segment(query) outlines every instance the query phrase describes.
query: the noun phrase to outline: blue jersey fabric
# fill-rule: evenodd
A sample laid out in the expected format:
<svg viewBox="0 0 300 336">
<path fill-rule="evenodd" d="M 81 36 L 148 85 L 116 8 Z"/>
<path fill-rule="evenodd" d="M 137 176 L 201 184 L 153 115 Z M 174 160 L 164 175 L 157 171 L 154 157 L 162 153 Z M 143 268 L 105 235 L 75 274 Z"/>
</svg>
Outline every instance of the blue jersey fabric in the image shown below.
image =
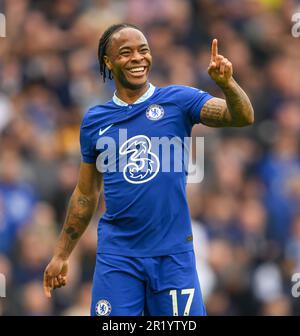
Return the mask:
<svg viewBox="0 0 300 336">
<path fill-rule="evenodd" d="M 159 150 L 156 154 L 150 150 L 151 139 L 166 137 L 183 141 L 185 137 L 189 137 L 193 125 L 200 122 L 200 112 L 206 101 L 213 97 L 207 93 L 194 88 L 182 86 L 171 86 L 163 88 L 154 87 L 150 84 L 149 91 L 133 104 L 127 104 L 119 100 L 116 96 L 105 104 L 95 106 L 89 109 L 83 119 L 80 134 L 82 161 L 86 163 L 98 163 L 100 153 L 108 156 L 110 170 L 103 173 L 106 210 L 99 222 L 98 231 L 98 253 L 102 253 L 136 257 L 152 257 L 184 252 L 193 249 L 191 224 L 185 189 L 186 179 L 186 170 L 178 171 L 163 172 L 162 163 L 165 158 L 164 153 Z M 139 155 L 144 158 L 143 162 L 147 161 L 149 165 L 148 175 L 144 177 L 133 168 L 134 162 Z M 133 145 L 144 148 L 144 156 L 131 149 Z M 132 165 L 122 166 L 121 161 L 126 157 Z M 170 160 L 172 169 L 174 163 L 174 154 L 171 150 Z M 127 135 L 124 139 L 120 136 L 120 132 Z M 107 146 L 102 146 L 105 141 L 109 142 Z M 114 160 L 114 151 L 117 155 Z"/>
</svg>

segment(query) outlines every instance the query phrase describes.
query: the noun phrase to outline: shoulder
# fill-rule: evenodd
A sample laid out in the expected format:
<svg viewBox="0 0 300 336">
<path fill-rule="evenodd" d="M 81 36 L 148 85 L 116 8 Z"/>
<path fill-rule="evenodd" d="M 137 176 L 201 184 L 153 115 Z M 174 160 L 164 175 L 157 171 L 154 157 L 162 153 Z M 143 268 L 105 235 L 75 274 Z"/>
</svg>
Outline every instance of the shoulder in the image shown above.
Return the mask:
<svg viewBox="0 0 300 336">
<path fill-rule="evenodd" d="M 112 100 L 110 100 L 106 102 L 105 103 L 96 105 L 89 107 L 84 117 L 91 117 L 95 115 L 98 115 L 105 112 L 106 111 L 115 107 L 115 105 Z"/>
<path fill-rule="evenodd" d="M 90 124 L 94 122 L 94 120 L 103 118 L 107 113 L 109 111 L 114 108 L 114 105 L 111 99 L 110 101 L 106 102 L 107 103 L 92 106 L 88 108 L 84 115 L 82 119 L 81 127 L 85 127 L 90 125 Z"/>
<path fill-rule="evenodd" d="M 171 86 L 162 87 L 158 89 L 162 92 L 160 93 L 181 93 L 188 92 L 199 91 L 199 89 L 190 86 L 180 85 L 169 85 Z"/>
<path fill-rule="evenodd" d="M 167 101 L 175 104 L 181 108 L 188 109 L 197 104 L 197 108 L 201 108 L 203 104 L 208 99 L 212 97 L 206 92 L 200 89 L 194 87 L 181 85 L 172 85 L 159 89 L 160 97 L 165 98 Z"/>
<path fill-rule="evenodd" d="M 176 100 L 178 99 L 182 100 L 183 97 L 187 98 L 191 97 L 195 95 L 204 94 L 205 92 L 200 89 L 194 87 L 181 85 L 172 85 L 167 87 L 159 88 L 159 90 L 158 90 L 161 95 L 165 95 Z"/>
</svg>

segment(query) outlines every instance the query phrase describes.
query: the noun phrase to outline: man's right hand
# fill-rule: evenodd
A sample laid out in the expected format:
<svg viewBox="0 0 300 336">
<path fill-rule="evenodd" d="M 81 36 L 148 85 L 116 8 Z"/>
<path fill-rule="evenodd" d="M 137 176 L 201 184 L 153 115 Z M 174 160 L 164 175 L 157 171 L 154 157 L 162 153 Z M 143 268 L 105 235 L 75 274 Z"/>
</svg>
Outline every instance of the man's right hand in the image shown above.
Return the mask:
<svg viewBox="0 0 300 336">
<path fill-rule="evenodd" d="M 62 258 L 53 257 L 52 259 L 46 268 L 44 274 L 44 279 L 43 283 L 45 295 L 49 298 L 51 298 L 51 291 L 57 288 L 59 288 L 66 285 L 66 278 L 68 270 L 68 260 L 60 259 Z"/>
</svg>

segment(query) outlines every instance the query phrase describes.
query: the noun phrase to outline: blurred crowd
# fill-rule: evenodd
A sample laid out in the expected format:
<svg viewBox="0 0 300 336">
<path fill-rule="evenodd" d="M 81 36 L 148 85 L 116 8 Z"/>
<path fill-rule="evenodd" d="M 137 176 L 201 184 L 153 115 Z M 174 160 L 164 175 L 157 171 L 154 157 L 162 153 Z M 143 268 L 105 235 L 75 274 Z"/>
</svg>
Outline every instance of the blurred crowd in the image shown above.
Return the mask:
<svg viewBox="0 0 300 336">
<path fill-rule="evenodd" d="M 255 112 L 255 125 L 240 129 L 212 129 L 199 124 L 193 128 L 193 136 L 205 136 L 205 175 L 202 184 L 187 184 L 187 191 L 192 219 L 199 277 L 208 315 L 300 315 L 300 299 L 292 296 L 292 274 L 300 272 L 300 40 L 291 35 L 292 14 L 300 11 L 300 1 L 294 0 L 80 0 L 9 0 L 0 3 L 0 12 L 5 13 L 7 24 L 7 38 L 0 38 L 0 272 L 6 276 L 6 298 L 0 298 L 0 315 L 89 315 L 90 295 L 97 241 L 96 233 L 97 221 L 104 208 L 103 199 L 89 227 L 72 255 L 68 286 L 54 292 L 52 301 L 45 298 L 42 287 L 43 271 L 51 256 L 57 236 L 63 224 L 69 198 L 76 184 L 80 159 L 79 128 L 81 120 L 88 107 L 109 100 L 114 90 L 112 80 L 104 84 L 100 78 L 97 56 L 98 40 L 104 30 L 113 23 L 128 22 L 138 25 L 148 38 L 154 59 L 151 81 L 156 86 L 179 84 L 197 87 L 219 97 L 224 96 L 207 74 L 212 37 L 219 39 L 219 52 L 233 63 L 234 77 L 250 96 Z"/>
</svg>

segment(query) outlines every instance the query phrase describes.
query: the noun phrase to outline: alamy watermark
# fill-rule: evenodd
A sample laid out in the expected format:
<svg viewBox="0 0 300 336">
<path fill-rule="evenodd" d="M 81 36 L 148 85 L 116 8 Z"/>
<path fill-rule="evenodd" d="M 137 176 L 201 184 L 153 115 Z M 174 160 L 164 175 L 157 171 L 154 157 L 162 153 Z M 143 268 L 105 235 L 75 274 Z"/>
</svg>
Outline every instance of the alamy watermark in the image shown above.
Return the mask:
<svg viewBox="0 0 300 336">
<path fill-rule="evenodd" d="M 291 32 L 292 36 L 296 38 L 300 37 L 300 12 L 296 13 L 294 13 L 291 18 L 292 22 L 296 22 L 295 23 L 292 27 Z"/>
<path fill-rule="evenodd" d="M 4 274 L 0 273 L 0 298 L 5 298 L 6 296 L 6 279 Z"/>
<path fill-rule="evenodd" d="M 185 174 L 188 183 L 199 183 L 203 180 L 204 174 L 204 137 L 198 137 L 194 139 L 187 137 L 182 138 L 178 137 L 149 137 L 145 135 L 137 135 L 127 138 L 127 129 L 118 129 L 118 139 L 108 136 L 101 136 L 96 143 L 96 148 L 100 153 L 96 162 L 97 169 L 102 173 L 108 172 L 109 173 L 118 172 L 122 173 L 123 177 L 128 183 L 137 184 L 145 183 L 155 178 L 159 172 L 164 173 L 180 173 Z M 195 162 L 192 160 L 190 148 L 192 145 L 195 140 Z"/>
<path fill-rule="evenodd" d="M 293 285 L 291 291 L 292 296 L 295 298 L 299 298 L 300 296 L 300 273 L 295 273 L 293 274 L 291 279 L 294 284 Z"/>
<path fill-rule="evenodd" d="M 4 14 L 2 13 L 0 13 L 0 37 L 6 37 L 6 18 Z"/>
</svg>

